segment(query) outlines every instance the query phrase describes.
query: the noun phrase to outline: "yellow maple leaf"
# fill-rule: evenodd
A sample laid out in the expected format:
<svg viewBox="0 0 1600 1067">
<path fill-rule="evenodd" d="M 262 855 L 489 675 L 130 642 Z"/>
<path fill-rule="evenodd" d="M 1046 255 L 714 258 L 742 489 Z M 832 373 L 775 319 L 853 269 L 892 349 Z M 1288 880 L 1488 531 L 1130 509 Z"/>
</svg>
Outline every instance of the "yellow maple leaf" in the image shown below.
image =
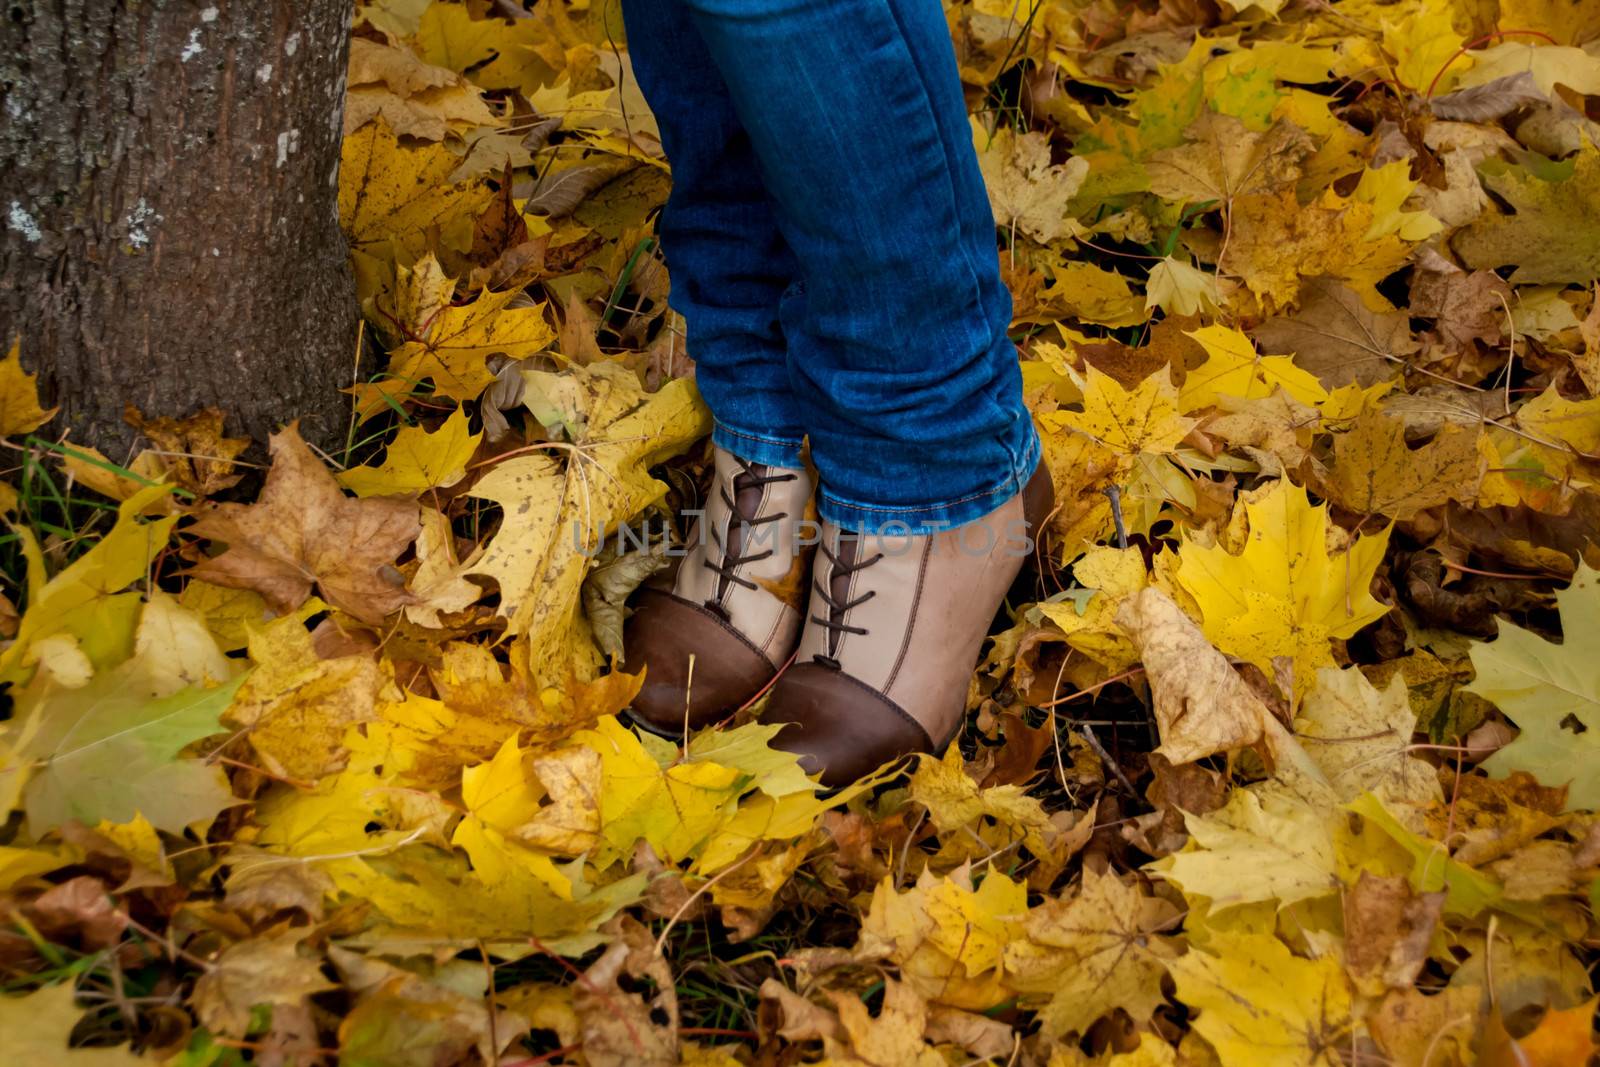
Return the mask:
<svg viewBox="0 0 1600 1067">
<path fill-rule="evenodd" d="M 1093 593 L 1082 607 L 1067 601 L 1038 604 L 1039 611 L 1067 635 L 1067 643 L 1099 663 L 1111 674 L 1126 670 L 1139 661 L 1139 653 L 1127 630 L 1116 621 L 1116 614 L 1121 605 L 1148 585 L 1149 578 L 1141 551 L 1135 547 L 1125 549 L 1097 546 L 1090 549 L 1074 564 L 1073 575 L 1078 583 Z"/>
<path fill-rule="evenodd" d="M 6 357 L 0 364 L 0 436 L 10 436 L 29 433 L 48 421 L 59 409 L 43 410 L 38 401 L 36 375 L 27 373 L 21 364 L 20 340 L 14 340 Z"/>
<path fill-rule="evenodd" d="M 581 616 L 581 586 L 590 561 L 604 534 L 660 497 L 667 488 L 647 473 L 650 466 L 701 437 L 709 429 L 706 412 L 691 381 L 672 381 L 655 394 L 644 394 L 632 372 L 612 364 L 571 370 L 603 379 L 612 396 L 625 397 L 635 409 L 618 417 L 621 404 L 610 404 L 600 419 L 591 414 L 582 438 L 565 451 L 519 457 L 498 464 L 472 487 L 471 496 L 495 501 L 504 507 L 502 525 L 471 572 L 496 579 L 501 593 L 501 613 L 507 617 L 509 633 L 527 635 L 533 677 L 547 684 L 560 684 L 570 670 L 588 678 L 599 663 Z"/>
<path fill-rule="evenodd" d="M 1407 160 L 1396 160 L 1383 166 L 1364 171 L 1352 196 L 1354 200 L 1372 205 L 1374 218 L 1362 238 L 1370 241 L 1392 234 L 1407 242 L 1421 242 L 1440 232 L 1444 225 L 1426 211 L 1403 211 L 1402 206 L 1421 183 L 1409 178 L 1410 164 Z"/>
<path fill-rule="evenodd" d="M 724 823 L 709 837 L 696 858 L 693 870 L 699 874 L 714 874 L 740 859 L 753 846 L 763 841 L 779 841 L 800 838 L 812 831 L 824 811 L 847 802 L 849 798 L 871 788 L 879 779 L 867 779 L 865 790 L 859 782 L 831 798 L 820 798 L 810 792 L 774 797 L 763 793 L 742 800 L 736 813 Z M 784 854 L 778 853 L 765 858 L 769 864 Z"/>
<path fill-rule="evenodd" d="M 417 565 L 406 586 L 415 601 L 403 608 L 407 619 L 420 626 L 439 629 L 443 624 L 439 614 L 462 611 L 482 597 L 483 589 L 465 577 L 478 560 L 476 551 L 464 561 L 457 560 L 454 534 L 448 519 L 436 509 L 422 508 L 422 530 L 415 544 Z"/>
<path fill-rule="evenodd" d="M 489 759 L 506 739 L 517 735 L 524 725 L 511 706 L 504 706 L 502 715 L 491 715 L 469 710 L 459 710 L 433 698 L 406 691 L 400 700 L 379 698 L 375 720 L 364 725 L 366 740 L 359 748 L 359 760 L 362 766 L 380 766 L 400 784 L 422 789 L 445 790 L 459 781 L 463 767 Z"/>
<path fill-rule="evenodd" d="M 339 202 L 341 222 L 353 250 L 411 264 L 428 252 L 430 232 L 436 232 L 443 246 L 463 252 L 470 248 L 474 222 L 491 201 L 492 192 L 482 181 L 451 182 L 450 177 L 460 162 L 458 155 L 442 144 L 403 145 L 384 119 L 378 118 L 344 139 L 340 176 Z"/>
<path fill-rule="evenodd" d="M 1592 457 L 1600 456 L 1600 396 L 1578 401 L 1565 399 L 1552 385 L 1517 409 L 1516 420 L 1520 427 L 1546 442 L 1569 447 Z"/>
<path fill-rule="evenodd" d="M 274 616 L 262 596 L 253 590 L 227 587 L 206 582 L 200 579 L 190 579 L 179 597 L 179 603 L 200 616 L 225 653 L 246 647 L 250 629 L 262 627 Z"/>
<path fill-rule="evenodd" d="M 382 464 L 350 468 L 336 475 L 339 483 L 360 497 L 410 494 L 453 485 L 465 476 L 467 463 L 475 452 L 483 434 L 468 433 L 468 418 L 463 408 L 457 408 L 437 430 L 431 432 L 420 426 L 403 426 L 387 446 Z"/>
<path fill-rule="evenodd" d="M 1138 1024 L 1144 1024 L 1163 1001 L 1161 986 L 1168 961 L 1177 954 L 1175 946 L 1160 934 L 1177 926 L 1178 911 L 1170 902 L 1147 896 L 1109 872 L 1098 874 L 1087 868 L 1076 894 L 1048 900 L 1027 913 L 1024 937 L 1013 938 L 1004 948 L 1005 967 L 1013 987 L 1044 1002 L 1038 1014 L 1046 1033 L 1053 1036 L 1086 1032 L 1098 1018 L 1120 1007 Z"/>
<path fill-rule="evenodd" d="M 1344 552 L 1329 551 L 1330 529 L 1324 505 L 1311 506 L 1304 489 L 1281 480 L 1239 498 L 1234 515 L 1242 514 L 1249 528 L 1241 548 L 1236 554 L 1220 544 L 1204 545 L 1190 536 L 1180 550 L 1176 579 L 1201 608 L 1203 633 L 1223 652 L 1248 660 L 1273 677 L 1280 656 L 1290 662 L 1295 690 L 1302 693 L 1311 684 L 1316 668 L 1333 664 L 1332 639 L 1349 637 L 1390 610 L 1371 596 L 1370 584 L 1388 543 L 1388 532 L 1360 536 Z"/>
<path fill-rule="evenodd" d="M 599 753 L 602 766 L 601 810 L 603 847 L 595 855 L 600 864 L 631 854 L 636 841 L 647 840 L 661 857 L 673 862 L 689 855 L 732 815 L 746 778 L 738 769 L 708 760 L 677 762 L 678 749 L 668 744 L 665 753 L 651 754 L 637 736 L 611 717 L 602 719 L 593 730 L 579 731 L 572 740 Z"/>
<path fill-rule="evenodd" d="M 1147 311 L 1158 307 L 1169 315 L 1190 316 L 1218 311 L 1221 302 L 1216 276 L 1205 272 L 1182 260 L 1167 256 L 1151 268 L 1146 280 L 1146 298 L 1145 307 Z"/>
<path fill-rule="evenodd" d="M 43 555 L 29 529 L 16 527 L 27 569 L 28 605 L 12 643 L 0 656 L 0 680 L 19 681 L 25 679 L 32 644 L 56 634 L 68 634 L 79 642 L 92 664 L 108 667 L 126 657 L 132 643 L 142 598 L 138 592 L 119 592 L 146 574 L 152 560 L 166 549 L 176 515 L 145 522 L 140 519 L 150 504 L 171 492 L 167 486 L 146 487 L 118 507 L 115 526 L 88 551 L 52 577 L 47 577 Z"/>
<path fill-rule="evenodd" d="M 1207 952 L 1196 949 L 1168 964 L 1177 985 L 1177 998 L 1198 1014 L 1193 1027 L 1210 1043 L 1223 1063 L 1251 1064 L 1255 1067 L 1341 1067 L 1355 1027 L 1351 991 L 1338 958 L 1305 959 L 1292 955 L 1287 946 L 1270 934 L 1217 935 Z"/>
<path fill-rule="evenodd" d="M 1408 262 L 1411 248 L 1393 233 L 1370 241 L 1363 238 L 1377 216 L 1372 205 L 1340 196 L 1331 187 L 1310 204 L 1301 205 L 1293 189 L 1271 194 L 1250 194 L 1235 198 L 1231 234 L 1218 271 L 1242 279 L 1249 292 L 1257 296 L 1269 311 L 1288 307 L 1298 297 L 1302 279 L 1322 275 L 1344 280 L 1360 295 L 1365 306 L 1374 311 L 1390 311 L 1389 302 L 1376 291 L 1376 284 Z"/>
<path fill-rule="evenodd" d="M 70 855 L 66 855 L 44 848 L 5 845 L 0 847 L 0 891 L 7 891 L 18 884 L 67 865 L 73 861 Z"/>
<path fill-rule="evenodd" d="M 1325 422 L 1337 424 L 1347 422 L 1354 419 L 1395 388 L 1396 382 L 1392 380 L 1378 382 L 1367 388 L 1356 382 L 1351 382 L 1333 389 L 1324 401 L 1317 406 Z"/>
<path fill-rule="evenodd" d="M 1467 41 L 1455 28 L 1455 12 L 1448 0 L 1425 0 L 1418 4 L 1376 10 L 1382 19 L 1383 47 L 1394 60 L 1395 77 L 1405 86 L 1420 92 L 1443 93 L 1454 87 L 1457 79 L 1471 67 L 1471 56 L 1458 57 Z"/>
<path fill-rule="evenodd" d="M 160 590 L 152 590 L 144 606 L 134 638 L 134 654 L 144 665 L 145 675 L 155 687 L 156 695 L 165 696 L 192 685 L 208 687 L 230 680 L 238 672 L 239 664 L 224 655 L 201 616 L 180 604 L 176 598 Z"/>
<path fill-rule="evenodd" d="M 1357 668 L 1322 668 L 1295 721 L 1295 735 L 1314 763 L 1320 768 L 1342 803 L 1370 791 L 1387 800 L 1424 805 L 1444 799 L 1436 772 L 1430 764 L 1411 755 L 1411 738 L 1416 726 L 1416 716 L 1410 704 L 1404 678 L 1397 672 L 1386 689 L 1376 689 Z"/>
<path fill-rule="evenodd" d="M 323 779 L 313 788 L 276 787 L 262 796 L 255 806 L 254 819 L 261 829 L 256 842 L 264 849 L 283 857 L 304 859 L 325 855 L 379 851 L 417 837 L 399 829 L 392 802 L 397 790 L 371 770 L 351 768 Z M 244 864 L 252 867 L 258 862 L 274 863 L 256 856 Z"/>
<path fill-rule="evenodd" d="M 1299 403 L 1317 405 L 1329 395 L 1316 376 L 1294 364 L 1292 357 L 1259 355 L 1250 339 L 1239 330 L 1219 325 L 1211 325 L 1187 332 L 1207 353 L 1205 362 L 1188 372 L 1179 395 L 1179 407 L 1185 413 L 1216 405 L 1222 397 L 1249 400 L 1267 397 L 1280 388 Z"/>
<path fill-rule="evenodd" d="M 902 979 L 926 999 L 955 1007 L 982 1011 L 1003 1000 L 1010 990 L 1000 964 L 1007 945 L 1020 935 L 1027 906 L 1025 886 L 992 869 L 975 890 L 965 868 L 943 879 L 925 870 L 914 887 L 903 894 L 896 892 L 891 878 L 878 884 L 862 921 L 860 953 L 886 957 L 899 965 Z"/>
<path fill-rule="evenodd" d="M 634 902 L 643 891 L 647 876 L 638 873 L 597 886 L 586 882 L 580 860 L 560 867 L 570 884 L 567 895 L 559 896 L 538 879 L 511 866 L 500 880 L 488 880 L 467 869 L 466 857 L 418 844 L 388 855 L 326 859 L 319 864 L 346 898 L 370 905 L 384 922 L 374 932 L 463 951 L 481 943 L 490 951 L 511 957 L 528 953 L 530 936 L 552 951 L 578 956 L 605 939 L 598 929 L 622 907 Z"/>
<path fill-rule="evenodd" d="M 1153 373 L 1132 390 L 1125 389 L 1120 383 L 1091 364 L 1083 374 L 1073 371 L 1073 377 L 1083 394 L 1083 412 L 1064 411 L 1045 413 L 1039 420 L 1048 432 L 1082 435 L 1124 456 L 1132 456 L 1142 452 L 1167 453 L 1173 451 L 1194 425 L 1194 420 L 1180 416 L 1177 389 L 1173 386 L 1169 369 L 1163 368 Z"/>
<path fill-rule="evenodd" d="M 1040 296 L 1041 300 L 1060 309 L 1063 317 L 1076 318 L 1084 322 L 1112 327 L 1123 327 L 1143 323 L 1148 316 L 1144 303 L 1132 290 L 1126 278 L 1085 260 L 1074 260 L 1049 266 L 1050 284 Z"/>
<path fill-rule="evenodd" d="M 546 794 L 514 735 L 506 739 L 492 761 L 462 770 L 462 797 L 469 813 L 457 825 L 450 842 L 468 853 L 475 871 L 488 881 L 498 881 L 512 876 L 516 868 L 535 878 L 561 898 L 571 900 L 572 886 L 549 856 L 514 841 L 514 831 L 538 817 Z M 579 854 L 595 841 L 600 821 L 598 806 L 599 761 L 593 750 L 586 750 L 594 778 L 573 795 L 587 798 L 575 809 L 562 814 L 575 822 L 571 829 L 582 832 Z"/>
<path fill-rule="evenodd" d="M 385 396 L 408 393 L 425 380 L 432 381 L 435 394 L 461 401 L 476 399 L 496 378 L 488 367 L 488 357 L 497 353 L 520 361 L 547 348 L 557 335 L 547 320 L 545 304 L 527 304 L 519 290 L 483 291 L 464 305 L 449 303 L 455 283 L 446 277 L 431 253 L 411 268 L 399 268 L 394 321 L 401 343 L 389 354 L 385 381 L 355 389 L 362 419 L 390 408 Z"/>
<path fill-rule="evenodd" d="M 273 621 L 249 636 L 249 653 L 257 668 L 245 678 L 223 718 L 244 732 L 255 750 L 272 773 L 312 781 L 343 768 L 348 756 L 343 739 L 348 726 L 374 718 L 375 699 L 385 680 L 373 656 L 362 654 L 323 660 L 317 656 L 309 633 L 300 619 L 292 615 Z"/>
<path fill-rule="evenodd" d="M 1258 793 L 1247 789 L 1235 789 L 1223 809 L 1204 815 L 1184 814 L 1191 841 L 1184 850 L 1156 861 L 1148 867 L 1179 886 L 1187 898 L 1204 897 L 1214 912 L 1259 902 L 1274 902 L 1280 907 L 1333 894 L 1339 888 L 1338 863 L 1328 812 L 1281 792 Z"/>
<path fill-rule="evenodd" d="M 1020 839 L 1035 857 L 1049 858 L 1057 832 L 1038 800 L 1028 795 L 1021 786 L 1013 784 L 981 789 L 967 772 L 958 746 L 951 746 L 941 760 L 926 756 L 921 757 L 911 779 L 910 797 L 928 809 L 930 820 L 943 833 L 971 832 L 977 839 L 979 857 Z M 985 832 L 984 819 L 993 819 L 997 833 Z"/>
</svg>

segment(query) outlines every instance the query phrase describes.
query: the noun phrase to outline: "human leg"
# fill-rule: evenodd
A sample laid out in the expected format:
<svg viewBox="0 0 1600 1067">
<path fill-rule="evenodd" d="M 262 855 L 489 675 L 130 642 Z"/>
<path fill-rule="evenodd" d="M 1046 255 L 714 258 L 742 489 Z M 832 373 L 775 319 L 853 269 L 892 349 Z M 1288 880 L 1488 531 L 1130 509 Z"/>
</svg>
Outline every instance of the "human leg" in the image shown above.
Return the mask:
<svg viewBox="0 0 1600 1067">
<path fill-rule="evenodd" d="M 972 146 L 947 29 L 937 0 L 685 0 L 752 141 L 783 235 L 795 253 L 801 282 L 783 296 L 782 319 L 791 376 L 819 476 L 823 538 L 795 664 L 773 684 L 761 721 L 785 725 L 774 743 L 792 750 L 829 785 L 840 785 L 892 758 L 943 748 L 960 728 L 969 676 L 991 618 L 1029 553 L 1031 535 L 1049 509 L 1049 478 L 1038 468 L 1038 441 L 1022 399 L 1016 353 L 1006 334 L 1011 304 L 998 272 L 993 222 Z"/>
<path fill-rule="evenodd" d="M 799 263 L 799 284 L 786 292 L 781 312 L 791 377 L 821 482 L 819 505 L 823 518 L 869 533 L 889 527 L 923 533 L 977 519 L 1020 491 L 1036 463 L 1039 446 L 1021 396 L 1015 350 L 1006 335 L 1011 304 L 998 272 L 993 223 L 973 149 L 948 32 L 937 0 L 680 0 L 690 11 L 747 130 L 782 232 Z"/>
<path fill-rule="evenodd" d="M 658 227 L 672 282 L 671 303 L 684 317 L 702 394 L 715 417 L 715 459 L 711 492 L 679 566 L 665 586 L 642 589 L 625 628 L 625 670 L 647 674 L 633 708 L 634 720 L 661 733 L 697 728 L 726 715 L 766 685 L 795 648 L 802 622 L 799 600 L 773 591 L 804 585 L 789 576 L 807 563 L 796 536 L 814 485 L 800 458 L 803 431 L 790 383 L 779 313 L 781 294 L 795 281 L 795 260 L 779 230 L 750 144 L 717 68 L 679 0 L 622 0 L 634 70 L 657 118 L 675 182 Z"/>
<path fill-rule="evenodd" d="M 795 259 L 778 227 L 751 143 L 720 73 L 681 0 L 621 0 L 633 70 L 655 114 L 673 176 L 673 188 L 657 226 L 671 278 L 671 304 L 684 318 L 699 387 L 716 421 L 715 442 L 748 461 L 798 469 L 804 430 L 788 376 L 786 343 L 779 320 L 780 297 L 797 280 Z"/>
</svg>

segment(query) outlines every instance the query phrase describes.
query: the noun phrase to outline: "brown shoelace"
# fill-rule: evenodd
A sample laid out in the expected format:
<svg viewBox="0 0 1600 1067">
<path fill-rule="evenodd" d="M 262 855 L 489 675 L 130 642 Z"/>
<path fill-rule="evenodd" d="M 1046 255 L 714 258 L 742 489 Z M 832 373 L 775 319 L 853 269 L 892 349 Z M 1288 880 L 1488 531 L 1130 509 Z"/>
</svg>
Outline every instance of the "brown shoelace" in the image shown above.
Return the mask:
<svg viewBox="0 0 1600 1067">
<path fill-rule="evenodd" d="M 744 528 L 764 525 L 789 517 L 786 511 L 767 516 L 746 515 L 737 504 L 737 496 L 745 490 L 763 488 L 767 485 L 793 481 L 798 476 L 793 473 L 766 474 L 771 468 L 734 457 L 743 469 L 733 480 L 734 496 L 730 498 L 726 487 L 719 488 L 719 495 L 731 513 L 725 531 L 712 527 L 710 533 L 721 559 L 715 563 L 709 557 L 701 561 L 703 565 L 722 579 L 721 590 L 725 590 L 728 583 L 734 583 L 751 590 L 758 589 L 757 583 L 733 573 L 742 565 L 761 561 L 771 557 L 775 551 L 774 547 L 758 553 L 743 554 Z M 722 592 L 719 596 L 707 602 L 706 607 L 720 608 Z"/>
<path fill-rule="evenodd" d="M 827 617 L 812 615 L 810 620 L 828 631 L 828 648 L 830 653 L 836 652 L 843 634 L 868 635 L 868 628 L 851 625 L 844 621 L 848 612 L 877 596 L 875 590 L 870 590 L 853 599 L 845 599 L 848 587 L 839 591 L 840 597 L 834 597 L 833 583 L 841 578 L 847 580 L 854 574 L 871 566 L 885 557 L 880 552 L 865 560 L 854 560 L 854 551 L 844 552 L 847 537 L 851 550 L 860 544 L 858 537 L 841 533 L 839 541 L 840 552 L 834 552 L 825 542 L 819 546 L 829 565 L 829 581 L 825 584 L 818 579 L 813 582 L 816 592 L 828 609 Z M 812 658 L 817 662 L 838 669 L 840 665 L 834 656 L 818 654 Z"/>
</svg>

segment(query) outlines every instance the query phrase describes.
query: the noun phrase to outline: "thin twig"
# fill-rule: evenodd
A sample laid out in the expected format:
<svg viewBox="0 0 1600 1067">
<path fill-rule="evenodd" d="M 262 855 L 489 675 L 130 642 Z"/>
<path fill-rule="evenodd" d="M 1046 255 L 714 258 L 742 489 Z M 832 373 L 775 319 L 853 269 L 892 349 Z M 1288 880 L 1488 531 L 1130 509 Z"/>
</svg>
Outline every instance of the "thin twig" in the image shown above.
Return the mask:
<svg viewBox="0 0 1600 1067">
<path fill-rule="evenodd" d="M 1120 784 L 1126 789 L 1133 798 L 1138 799 L 1139 794 L 1133 783 L 1129 780 L 1116 761 L 1104 747 L 1091 727 L 1085 724 L 1078 724 L 1082 734 L 1105 766 L 1109 768 Z"/>
<path fill-rule="evenodd" d="M 1103 490 L 1109 501 L 1115 526 L 1118 549 L 1126 549 L 1128 545 L 1128 538 L 1121 506 L 1120 487 L 1113 485 L 1107 487 Z"/>
</svg>

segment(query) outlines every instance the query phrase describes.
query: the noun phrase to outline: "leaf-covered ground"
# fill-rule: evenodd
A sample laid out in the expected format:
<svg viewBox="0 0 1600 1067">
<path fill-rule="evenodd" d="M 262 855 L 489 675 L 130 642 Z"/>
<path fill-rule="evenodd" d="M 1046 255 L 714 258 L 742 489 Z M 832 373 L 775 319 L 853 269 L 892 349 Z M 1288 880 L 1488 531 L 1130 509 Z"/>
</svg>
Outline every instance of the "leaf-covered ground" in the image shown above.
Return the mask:
<svg viewBox="0 0 1600 1067">
<path fill-rule="evenodd" d="M 650 114 L 632 81 L 615 4 L 542 1 L 513 21 L 514 3 L 381 0 L 357 11 L 340 205 L 368 330 L 345 447 L 319 453 L 285 428 L 262 479 L 213 413 L 139 421 L 150 449 L 115 463 L 56 436 L 15 356 L 0 366 L 0 426 L 14 455 L 0 673 L 11 708 L 0 730 L 1 1059 L 36 1064 L 865 1064 L 1186 1067 L 1575 1067 L 1592 1060 L 1600 891 L 1600 96 L 1600 6 L 1568 0 L 1159 0 L 974 0 L 948 10 L 1017 316 L 1014 331 L 1059 501 L 1049 550 L 1019 584 L 972 683 L 968 728 L 948 756 L 825 798 L 744 714 L 678 747 L 619 721 L 639 679 L 608 672 L 628 592 L 663 560 L 606 538 L 625 519 L 665 533 L 706 480 L 706 422 L 652 232 L 670 180 Z"/>
</svg>

